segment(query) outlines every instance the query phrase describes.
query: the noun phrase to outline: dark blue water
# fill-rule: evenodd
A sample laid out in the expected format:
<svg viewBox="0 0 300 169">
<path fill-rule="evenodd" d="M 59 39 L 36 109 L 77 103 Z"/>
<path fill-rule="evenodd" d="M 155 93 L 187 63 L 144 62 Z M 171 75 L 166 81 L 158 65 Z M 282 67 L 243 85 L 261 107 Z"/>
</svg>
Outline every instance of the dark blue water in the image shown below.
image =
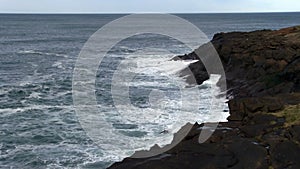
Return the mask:
<svg viewBox="0 0 300 169">
<path fill-rule="evenodd" d="M 117 159 L 103 157 L 104 152 L 89 139 L 79 123 L 72 105 L 72 74 L 77 57 L 83 45 L 94 32 L 107 23 L 124 15 L 12 15 L 0 14 L 0 21 L 0 168 L 104 168 Z M 260 29 L 277 29 L 296 25 L 300 25 L 300 13 L 270 13 L 266 14 L 183 14 L 177 15 L 188 20 L 200 28 L 211 39 L 216 32 L 243 31 L 248 31 Z M 153 44 L 173 49 L 179 53 L 183 51 L 175 44 L 166 42 L 171 39 L 153 37 Z M 101 92 L 101 85 L 97 97 L 99 102 L 110 102 L 105 90 Z M 125 52 L 133 52 L 136 48 L 128 48 L 113 49 L 112 53 Z M 149 36 L 139 43 L 139 47 L 149 46 Z"/>
</svg>

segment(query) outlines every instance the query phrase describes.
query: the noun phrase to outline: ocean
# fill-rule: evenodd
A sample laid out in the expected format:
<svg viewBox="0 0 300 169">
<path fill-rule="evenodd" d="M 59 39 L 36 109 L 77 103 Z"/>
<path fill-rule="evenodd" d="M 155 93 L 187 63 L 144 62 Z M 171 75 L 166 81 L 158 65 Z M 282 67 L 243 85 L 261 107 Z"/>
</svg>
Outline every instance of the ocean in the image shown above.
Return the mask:
<svg viewBox="0 0 300 169">
<path fill-rule="evenodd" d="M 112 127 L 111 132 L 107 133 L 101 144 L 96 144 L 89 134 L 81 124 L 73 105 L 72 90 L 72 83 L 73 73 L 77 58 L 82 48 L 91 35 L 104 25 L 125 15 L 117 14 L 54 15 L 46 14 L 0 14 L 0 168 L 42 169 L 47 168 L 104 168 L 131 155 L 135 150 L 148 149 L 155 144 L 166 145 L 172 140 L 173 133 L 177 132 L 186 122 L 199 123 L 211 120 L 216 121 L 225 121 L 228 114 L 228 109 L 225 98 L 218 97 L 218 101 L 224 103 L 217 112 L 210 113 L 211 98 L 215 96 L 210 93 L 219 91 L 212 79 L 199 86 L 188 86 L 177 73 L 182 69 L 188 66 L 189 62 L 181 62 L 169 61 L 174 56 L 192 52 L 188 48 L 172 38 L 159 35 L 147 34 L 135 36 L 122 41 L 110 50 L 101 63 L 97 72 L 95 87 L 95 92 L 99 110 L 104 118 Z M 249 14 L 176 14 L 197 26 L 211 39 L 216 32 L 249 31 L 263 29 L 278 29 L 300 24 L 300 13 L 257 13 Z M 130 86 L 129 95 L 129 101 L 133 108 L 129 110 L 126 105 L 115 105 L 112 93 L 112 85 L 118 86 Z M 199 90 L 201 103 L 196 106 L 194 102 L 182 104 L 180 93 L 182 89 L 192 93 L 195 89 Z M 129 71 L 135 74 L 134 78 L 127 84 L 113 84 L 113 78 L 124 74 Z M 134 63 L 139 65 L 133 69 L 116 72 L 121 62 L 127 65 Z M 164 51 L 155 51 L 155 49 L 170 50 L 171 54 Z"/>
</svg>

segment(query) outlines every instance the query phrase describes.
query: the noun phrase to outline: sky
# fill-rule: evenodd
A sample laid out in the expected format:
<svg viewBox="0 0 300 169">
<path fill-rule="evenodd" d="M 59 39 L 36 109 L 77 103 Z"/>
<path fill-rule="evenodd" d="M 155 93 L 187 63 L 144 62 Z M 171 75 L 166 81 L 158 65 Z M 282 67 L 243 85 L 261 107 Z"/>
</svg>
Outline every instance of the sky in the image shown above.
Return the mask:
<svg viewBox="0 0 300 169">
<path fill-rule="evenodd" d="M 0 13 L 214 13 L 247 12 L 289 12 L 300 11 L 300 0 L 0 0 Z"/>
</svg>

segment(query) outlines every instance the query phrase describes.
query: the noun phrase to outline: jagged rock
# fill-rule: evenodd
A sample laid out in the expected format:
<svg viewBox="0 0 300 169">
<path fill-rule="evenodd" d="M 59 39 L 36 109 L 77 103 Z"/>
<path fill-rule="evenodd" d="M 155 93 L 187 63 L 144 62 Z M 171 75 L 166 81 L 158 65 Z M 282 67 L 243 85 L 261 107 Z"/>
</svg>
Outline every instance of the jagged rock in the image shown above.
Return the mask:
<svg viewBox="0 0 300 169">
<path fill-rule="evenodd" d="M 300 120 L 298 123 L 284 112 L 289 105 L 300 105 L 300 26 L 273 31 L 271 30 L 265 30 L 250 32 L 219 33 L 214 36 L 211 42 L 219 54 L 225 70 L 228 93 L 233 97 L 228 101 L 230 112 L 227 123 L 220 123 L 213 135 L 203 144 L 198 143 L 198 136 L 201 130 L 205 130 L 202 125 L 195 125 L 185 139 L 181 141 L 178 145 L 164 154 L 154 157 L 142 159 L 136 159 L 126 158 L 121 163 L 116 163 L 109 168 L 114 169 L 218 169 L 227 168 L 234 169 L 247 168 L 251 169 L 290 168 L 300 169 L 300 161 L 298 160 L 300 155 Z M 189 67 L 196 79 L 196 83 L 200 84 L 209 78 L 204 65 L 200 62 L 196 62 Z M 193 53 L 174 58 L 174 60 L 183 59 L 200 59 L 194 52 Z M 205 50 L 208 45 L 202 45 L 199 49 L 205 57 Z M 188 69 L 181 72 L 182 77 L 189 74 Z M 192 78 L 187 78 L 187 82 L 193 82 Z M 293 121 L 292 125 L 287 124 L 288 120 Z M 297 115 L 295 111 L 293 116 Z"/>
<path fill-rule="evenodd" d="M 243 119 L 245 116 L 245 108 L 244 103 L 239 101 L 240 100 L 238 100 L 233 99 L 228 102 L 228 103 L 230 111 L 230 117 L 229 115 L 228 120 L 234 121 L 239 120 L 239 121 Z"/>
<path fill-rule="evenodd" d="M 272 163 L 272 164 L 274 167 L 275 168 L 282 168 L 295 169 L 299 169 L 300 167 L 299 155 L 300 155 L 300 146 L 290 141 L 282 141 L 284 142 L 280 142 L 270 148 L 270 152 Z"/>
<path fill-rule="evenodd" d="M 296 142 L 300 143 L 300 125 L 295 125 L 297 126 L 292 126 L 290 133 L 291 133 L 292 137 L 292 139 Z"/>
</svg>

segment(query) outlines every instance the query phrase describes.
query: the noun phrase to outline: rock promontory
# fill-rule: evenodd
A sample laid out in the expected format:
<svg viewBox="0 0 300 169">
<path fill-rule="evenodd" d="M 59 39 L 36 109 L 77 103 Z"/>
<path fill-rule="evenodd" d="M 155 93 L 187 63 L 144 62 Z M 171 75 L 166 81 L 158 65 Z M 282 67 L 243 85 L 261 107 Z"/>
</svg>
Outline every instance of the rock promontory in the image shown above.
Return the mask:
<svg viewBox="0 0 300 169">
<path fill-rule="evenodd" d="M 214 133 L 205 143 L 198 144 L 198 134 L 206 128 L 201 128 L 204 124 L 195 124 L 186 138 L 174 148 L 159 156 L 142 159 L 125 158 L 122 162 L 113 164 L 109 169 L 223 169 L 227 168 L 234 169 L 240 169 L 244 168 L 255 169 L 300 169 L 300 133 L 300 26 L 296 26 L 279 30 L 264 30 L 249 32 L 242 32 L 220 33 L 216 34 L 211 41 L 211 43 L 218 53 L 222 62 L 226 76 L 227 90 L 226 92 L 229 99 L 228 103 L 230 112 L 228 122 L 220 123 L 217 129 Z M 198 84 L 208 79 L 209 76 L 204 65 L 200 61 L 190 65 L 189 69 L 191 70 Z M 180 59 L 200 59 L 194 52 L 189 54 L 177 57 Z M 205 45 L 196 50 L 202 51 Z"/>
</svg>

